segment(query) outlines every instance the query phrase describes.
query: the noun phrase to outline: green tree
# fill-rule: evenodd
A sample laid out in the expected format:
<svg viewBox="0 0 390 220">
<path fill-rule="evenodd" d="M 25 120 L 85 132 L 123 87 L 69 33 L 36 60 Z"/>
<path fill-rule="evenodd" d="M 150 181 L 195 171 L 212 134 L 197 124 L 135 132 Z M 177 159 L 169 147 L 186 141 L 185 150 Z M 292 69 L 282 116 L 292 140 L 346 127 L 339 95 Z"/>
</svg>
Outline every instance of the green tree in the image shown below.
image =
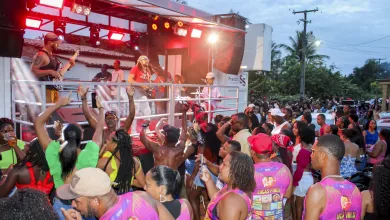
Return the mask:
<svg viewBox="0 0 390 220">
<path fill-rule="evenodd" d="M 303 32 L 297 31 L 296 30 L 296 34 L 295 38 L 294 38 L 290 36 L 289 39 L 291 43 L 291 46 L 285 44 L 281 44 L 281 48 L 285 49 L 289 55 L 290 56 L 295 58 L 297 58 L 300 62 L 303 56 L 302 50 L 303 52 L 303 46 L 302 42 L 303 38 Z M 313 33 L 307 33 L 306 37 L 307 41 L 307 43 L 305 51 L 307 62 L 311 62 L 325 59 L 329 59 L 330 57 L 326 55 L 320 55 L 316 53 L 317 51 L 317 47 L 315 44 L 315 37 L 311 34 Z"/>
</svg>

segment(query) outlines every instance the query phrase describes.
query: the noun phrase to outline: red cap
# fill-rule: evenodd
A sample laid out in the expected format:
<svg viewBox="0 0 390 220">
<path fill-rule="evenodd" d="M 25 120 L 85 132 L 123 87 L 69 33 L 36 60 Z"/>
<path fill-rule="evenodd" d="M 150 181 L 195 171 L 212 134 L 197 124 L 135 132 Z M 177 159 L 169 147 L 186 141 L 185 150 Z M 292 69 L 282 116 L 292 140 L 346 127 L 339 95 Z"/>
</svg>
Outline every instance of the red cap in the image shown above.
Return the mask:
<svg viewBox="0 0 390 220">
<path fill-rule="evenodd" d="M 250 143 L 251 148 L 255 153 L 259 154 L 263 154 L 268 152 L 272 152 L 272 143 L 271 138 L 267 135 L 262 133 L 258 133 L 260 134 L 254 136 L 250 136 L 248 139 L 249 145 Z"/>
</svg>

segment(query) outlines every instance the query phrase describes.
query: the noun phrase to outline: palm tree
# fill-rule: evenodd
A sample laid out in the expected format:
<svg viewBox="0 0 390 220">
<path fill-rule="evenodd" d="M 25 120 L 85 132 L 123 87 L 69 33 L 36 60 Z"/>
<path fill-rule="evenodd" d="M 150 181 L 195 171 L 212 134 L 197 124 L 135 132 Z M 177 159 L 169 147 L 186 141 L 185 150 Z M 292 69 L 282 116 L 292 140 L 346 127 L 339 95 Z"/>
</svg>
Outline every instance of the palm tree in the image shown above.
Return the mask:
<svg viewBox="0 0 390 220">
<path fill-rule="evenodd" d="M 296 31 L 296 36 L 294 40 L 294 38 L 290 36 L 289 38 L 291 42 L 291 46 L 286 45 L 281 43 L 280 47 L 286 50 L 289 55 L 296 58 L 300 61 L 301 61 L 303 54 L 302 55 L 303 43 L 303 33 L 299 31 Z M 307 43 L 305 52 L 306 58 L 308 62 L 316 61 L 320 61 L 324 59 L 329 59 L 330 57 L 326 55 L 322 55 L 316 54 L 317 48 L 315 44 L 315 38 L 312 33 L 308 32 L 306 36 L 307 40 Z"/>
<path fill-rule="evenodd" d="M 282 52 L 280 51 L 281 45 L 274 42 L 272 42 L 271 53 L 271 72 L 274 76 L 278 74 L 279 74 L 282 64 L 282 60 L 281 58 Z"/>
</svg>

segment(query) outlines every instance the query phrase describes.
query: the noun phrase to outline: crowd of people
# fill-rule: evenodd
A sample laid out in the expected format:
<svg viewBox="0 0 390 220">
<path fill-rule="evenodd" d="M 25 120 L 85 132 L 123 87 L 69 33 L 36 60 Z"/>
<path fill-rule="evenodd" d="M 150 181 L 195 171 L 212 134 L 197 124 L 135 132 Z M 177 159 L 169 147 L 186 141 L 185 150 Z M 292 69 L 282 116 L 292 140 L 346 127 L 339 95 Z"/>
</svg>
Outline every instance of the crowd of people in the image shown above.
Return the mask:
<svg viewBox="0 0 390 220">
<path fill-rule="evenodd" d="M 154 155 L 154 167 L 144 173 L 141 162 L 132 152 L 133 141 L 129 134 L 135 117 L 134 88 L 130 86 L 126 90 L 129 102 L 129 114 L 121 128 L 116 127 L 118 120 L 115 112 L 106 111 L 97 97 L 96 102 L 99 114 L 96 119 L 89 114 L 88 103 L 83 101 L 83 111 L 90 125 L 95 131 L 92 139 L 85 146 L 81 144 L 83 130 L 79 124 L 69 124 L 53 139 L 49 135 L 45 125 L 54 112 L 70 103 L 70 96 L 62 97 L 35 119 L 34 124 L 37 137 L 27 145 L 16 137 L 12 120 L 5 118 L 0 119 L 0 166 L 2 174 L 0 184 L 0 219 L 196 219 L 387 219 L 389 207 L 390 164 L 389 149 L 390 130 L 384 129 L 378 132 L 375 119 L 369 118 L 363 127 L 359 122 L 361 117 L 349 106 L 344 106 L 343 116 L 334 112 L 334 125 L 328 125 L 324 114 L 317 112 L 317 128 L 312 121 L 312 109 L 304 110 L 300 119 L 290 118 L 291 107 L 278 104 L 268 105 L 267 114 L 258 110 L 258 103 L 250 103 L 244 112 L 228 116 L 216 115 L 210 123 L 207 114 L 199 105 L 191 103 L 181 103 L 181 129 L 170 125 L 164 117 L 157 125 L 155 140 L 146 132 L 150 124 L 146 121 L 142 126 L 140 141 Z M 361 193 L 357 186 L 348 180 L 356 173 L 370 166 L 374 167 L 370 187 Z M 80 85 L 78 92 L 82 99 L 89 91 Z M 192 118 L 186 114 L 191 109 L 195 114 Z M 314 171 L 320 174 L 319 180 L 312 175 Z"/>
<path fill-rule="evenodd" d="M 205 107 L 200 103 L 183 102 L 176 105 L 175 112 L 181 112 L 181 128 L 168 124 L 168 120 L 163 118 L 157 123 L 154 138 L 150 136 L 149 121 L 145 121 L 140 132 L 140 140 L 145 148 L 153 154 L 154 163 L 152 169 L 144 170 L 145 165 L 133 152 L 133 140 L 129 133 L 134 134 L 135 114 L 150 115 L 151 111 L 147 102 L 148 88 L 143 86 L 128 86 L 126 90 L 129 106 L 129 114 L 121 126 L 115 111 L 108 110 L 101 103 L 100 96 L 96 97 L 97 119 L 91 114 L 87 100 L 88 88 L 80 86 L 77 92 L 82 101 L 82 111 L 94 133 L 91 141 L 82 145 L 84 129 L 78 124 L 56 125 L 55 137 L 50 135 L 45 125 L 56 111 L 70 103 L 70 96 L 59 97 L 54 88 L 48 88 L 47 102 L 55 102 L 33 120 L 37 138 L 27 144 L 17 138 L 13 120 L 0 118 L 0 219 L 60 219 L 64 220 L 97 219 L 178 219 L 182 220 L 219 219 L 309 220 L 316 219 L 387 219 L 390 214 L 390 201 L 387 196 L 390 192 L 390 159 L 389 155 L 390 129 L 378 130 L 376 122 L 379 116 L 379 105 L 356 107 L 342 104 L 342 98 L 322 101 L 304 100 L 284 103 L 251 97 L 246 111 L 227 116 L 211 114 L 211 122 L 206 109 L 213 109 L 216 103 Z M 48 34 L 45 38 L 45 46 L 34 58 L 32 71 L 38 75 L 56 75 L 55 70 L 45 69 L 55 65 L 55 60 L 51 53 L 59 44 L 56 35 Z M 129 74 L 128 83 L 145 83 L 152 82 L 147 57 L 141 56 Z M 115 71 L 110 75 L 105 68 L 95 77 L 94 81 L 124 82 L 123 73 L 120 69 L 120 62 L 115 61 Z M 351 181 L 354 175 L 371 168 L 373 172 L 370 186 L 364 192 Z M 202 93 L 210 97 L 219 98 L 219 89 L 205 87 Z M 208 73 L 206 77 L 208 85 L 213 85 L 214 73 Z M 142 100 L 143 105 L 136 105 L 133 99 Z M 112 97 L 117 94 L 115 88 L 110 88 Z M 176 92 L 180 96 L 183 90 L 179 88 Z M 194 112 L 193 116 L 186 115 L 188 111 Z M 181 83 L 179 78 L 175 77 L 175 83 Z"/>
</svg>

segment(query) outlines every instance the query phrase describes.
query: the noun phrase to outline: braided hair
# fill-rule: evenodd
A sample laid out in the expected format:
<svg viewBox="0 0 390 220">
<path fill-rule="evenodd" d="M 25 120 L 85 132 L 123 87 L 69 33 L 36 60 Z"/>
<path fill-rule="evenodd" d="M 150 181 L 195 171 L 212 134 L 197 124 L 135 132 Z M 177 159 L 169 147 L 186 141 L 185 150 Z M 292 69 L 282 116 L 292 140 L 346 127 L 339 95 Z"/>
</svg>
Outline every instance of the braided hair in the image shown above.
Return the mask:
<svg viewBox="0 0 390 220">
<path fill-rule="evenodd" d="M 113 158 L 119 150 L 120 158 L 120 163 L 117 176 L 115 180 L 117 184 L 115 188 L 118 195 L 124 194 L 132 190 L 132 179 L 136 172 L 135 167 L 133 156 L 132 145 L 132 141 L 128 133 L 122 129 L 115 131 L 115 137 L 113 141 L 117 143 L 117 146 L 111 156 L 108 160 L 104 168 L 105 171 L 109 163 Z"/>
<path fill-rule="evenodd" d="M 63 134 L 64 132 L 64 138 L 67 143 L 65 147 L 62 150 L 59 155 L 59 159 L 61 164 L 62 170 L 61 178 L 65 180 L 67 176 L 72 173 L 76 164 L 78 155 L 77 151 L 80 147 L 82 131 L 81 130 L 76 124 L 70 124 L 64 129 Z"/>
<path fill-rule="evenodd" d="M 390 216 L 390 199 L 388 195 L 390 194 L 390 158 L 386 157 L 380 165 L 376 166 L 373 177 L 373 184 L 372 182 L 373 190 L 373 198 L 375 219 L 379 220 L 383 220 L 388 219 L 388 216 Z"/>
<path fill-rule="evenodd" d="M 47 172 L 49 171 L 49 167 L 45 157 L 45 153 L 39 143 L 38 139 L 34 139 L 29 145 L 29 149 L 24 159 L 14 166 L 20 168 L 26 166 L 26 163 L 29 162 L 31 163 L 31 166 L 27 168 L 36 166 L 39 167 L 40 171 L 43 172 Z"/>
</svg>

